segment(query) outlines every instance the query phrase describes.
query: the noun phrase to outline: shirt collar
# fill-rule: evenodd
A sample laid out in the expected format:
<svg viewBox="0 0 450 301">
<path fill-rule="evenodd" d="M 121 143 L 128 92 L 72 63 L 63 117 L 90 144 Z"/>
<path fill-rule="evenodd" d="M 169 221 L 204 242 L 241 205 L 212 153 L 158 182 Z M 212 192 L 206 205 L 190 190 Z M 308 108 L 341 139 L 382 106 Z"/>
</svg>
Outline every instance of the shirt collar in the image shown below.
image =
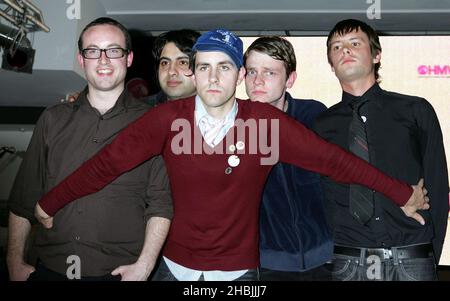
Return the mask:
<svg viewBox="0 0 450 301">
<path fill-rule="evenodd" d="M 347 92 L 343 91 L 342 96 L 342 102 L 350 106 L 351 104 L 360 100 L 361 99 L 368 99 L 372 101 L 378 99 L 382 90 L 378 84 L 379 83 L 375 83 L 372 87 L 367 90 L 363 95 L 359 96 L 355 96 Z M 377 103 L 379 102 L 374 102 Z"/>
<path fill-rule="evenodd" d="M 198 94 L 197 96 L 196 94 L 195 101 L 195 115 L 196 123 L 197 127 L 199 125 L 199 121 L 205 116 L 209 118 L 215 118 L 211 116 L 210 116 L 206 110 L 201 99 Z M 234 121 L 237 115 L 238 111 L 238 104 L 235 98 L 234 101 L 233 106 L 232 108 L 225 117 L 225 122 L 230 121 Z"/>
<path fill-rule="evenodd" d="M 125 88 L 118 98 L 114 106 L 101 117 L 108 118 L 113 117 L 122 112 L 133 106 L 132 103 L 132 98 L 129 92 Z M 82 91 L 77 99 L 73 104 L 75 111 L 81 107 L 92 108 L 87 97 L 88 91 L 88 86 Z"/>
</svg>

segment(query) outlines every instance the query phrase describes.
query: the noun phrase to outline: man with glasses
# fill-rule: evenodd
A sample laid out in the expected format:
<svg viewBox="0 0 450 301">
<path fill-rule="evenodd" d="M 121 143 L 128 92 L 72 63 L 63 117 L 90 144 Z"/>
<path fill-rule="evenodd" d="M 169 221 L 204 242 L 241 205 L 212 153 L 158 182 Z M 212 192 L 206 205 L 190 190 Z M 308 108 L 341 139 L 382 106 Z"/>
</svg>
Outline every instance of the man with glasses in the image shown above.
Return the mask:
<svg viewBox="0 0 450 301">
<path fill-rule="evenodd" d="M 114 59 L 116 59 L 124 57 L 124 56 L 129 54 L 129 50 L 118 47 L 118 48 L 99 49 L 93 48 L 87 48 L 82 50 L 82 56 L 86 59 L 98 59 L 100 58 L 102 53 L 104 52 L 107 58 Z"/>
<path fill-rule="evenodd" d="M 149 106 L 132 98 L 124 88 L 124 84 L 127 68 L 131 66 L 133 59 L 129 34 L 121 24 L 111 18 L 99 18 L 86 26 L 80 36 L 78 60 L 85 73 L 88 85 L 75 102 L 56 105 L 47 109 L 39 119 L 25 157 L 16 179 L 10 200 L 9 240 L 7 259 L 11 280 L 65 280 L 69 279 L 96 280 L 146 280 L 152 270 L 168 231 L 172 214 L 171 198 L 166 170 L 161 157 L 154 157 L 119 177 L 96 194 L 83 198 L 62 210 L 51 231 L 38 226 L 34 246 L 38 260 L 36 267 L 27 264 L 24 249 L 32 224 L 36 222 L 33 215 L 37 200 L 90 157 L 112 141 L 117 133 L 148 110 Z"/>
<path fill-rule="evenodd" d="M 152 106 L 163 103 L 169 100 L 174 100 L 188 97 L 194 95 L 196 92 L 194 81 L 189 68 L 190 62 L 190 55 L 194 44 L 200 35 L 199 32 L 189 29 L 176 30 L 164 32 L 156 38 L 153 47 L 152 53 L 157 63 L 156 70 L 158 77 L 158 81 L 161 91 L 153 95 L 141 99 Z M 75 93 L 69 97 L 69 101 L 74 101 L 78 97 L 79 93 Z M 126 85 L 130 91 L 130 80 Z"/>
</svg>

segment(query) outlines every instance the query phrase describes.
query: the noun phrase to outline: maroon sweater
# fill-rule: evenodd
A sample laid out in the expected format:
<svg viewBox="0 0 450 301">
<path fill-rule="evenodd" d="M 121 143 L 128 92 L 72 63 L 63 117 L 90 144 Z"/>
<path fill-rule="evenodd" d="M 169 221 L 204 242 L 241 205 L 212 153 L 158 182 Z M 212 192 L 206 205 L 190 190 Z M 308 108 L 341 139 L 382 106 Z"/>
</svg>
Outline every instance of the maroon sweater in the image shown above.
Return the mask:
<svg viewBox="0 0 450 301">
<path fill-rule="evenodd" d="M 201 137 L 194 120 L 195 99 L 190 99 L 169 102 L 150 110 L 118 135 L 116 139 L 43 197 L 39 202 L 44 211 L 52 215 L 69 202 L 99 190 L 121 174 L 153 156 L 162 153 L 167 166 L 173 194 L 174 216 L 163 255 L 184 266 L 199 270 L 237 270 L 258 267 L 258 232 L 259 208 L 263 187 L 272 165 L 261 165 L 260 158 L 269 156 L 259 151 L 255 154 L 249 151 L 249 137 L 231 140 L 226 138 L 213 150 L 228 150 L 229 145 L 241 140 L 245 142 L 245 154 L 237 154 L 241 163 L 229 174 L 225 174 L 230 154 L 193 154 L 194 142 L 190 148 L 192 154 L 174 154 L 171 144 L 182 145 L 178 135 L 181 129 L 177 126 L 171 129 L 174 119 L 183 120 L 191 128 L 187 133 Z M 279 119 L 279 160 L 326 175 L 339 182 L 365 185 L 387 196 L 399 205 L 404 205 L 412 193 L 412 187 L 386 176 L 365 162 L 336 146 L 326 142 L 284 113 L 266 104 L 239 100 L 237 119 L 259 121 L 263 119 Z M 237 135 L 235 126 L 228 132 Z M 268 122 L 270 132 L 272 122 Z M 205 143 L 207 152 L 211 150 Z"/>
</svg>

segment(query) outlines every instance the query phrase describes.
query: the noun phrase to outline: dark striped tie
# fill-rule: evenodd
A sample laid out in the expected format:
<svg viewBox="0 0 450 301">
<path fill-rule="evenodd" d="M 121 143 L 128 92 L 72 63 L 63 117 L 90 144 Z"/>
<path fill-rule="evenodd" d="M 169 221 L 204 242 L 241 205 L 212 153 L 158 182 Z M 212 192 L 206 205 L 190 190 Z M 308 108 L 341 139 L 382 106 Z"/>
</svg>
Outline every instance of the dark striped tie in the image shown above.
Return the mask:
<svg viewBox="0 0 450 301">
<path fill-rule="evenodd" d="M 349 150 L 356 155 L 368 162 L 370 161 L 365 126 L 363 121 L 360 116 L 360 111 L 365 112 L 367 108 L 364 104 L 367 104 L 367 99 L 361 99 L 352 104 L 351 104 L 353 111 L 353 117 L 350 125 L 349 146 Z M 366 224 L 373 215 L 374 208 L 373 199 L 373 192 L 369 189 L 363 186 L 357 185 L 350 185 L 349 209 L 351 214 L 362 224 Z"/>
</svg>

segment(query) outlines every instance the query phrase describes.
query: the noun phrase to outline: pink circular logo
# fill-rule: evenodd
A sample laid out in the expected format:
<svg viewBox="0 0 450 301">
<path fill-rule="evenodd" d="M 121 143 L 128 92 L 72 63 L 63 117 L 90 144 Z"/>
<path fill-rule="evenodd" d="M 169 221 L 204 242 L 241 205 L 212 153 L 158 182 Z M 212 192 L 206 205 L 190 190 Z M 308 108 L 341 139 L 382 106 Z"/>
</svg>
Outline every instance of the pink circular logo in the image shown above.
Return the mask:
<svg viewBox="0 0 450 301">
<path fill-rule="evenodd" d="M 420 65 L 418 68 L 418 73 L 422 75 L 424 75 L 428 73 L 428 67 L 424 65 Z"/>
</svg>

